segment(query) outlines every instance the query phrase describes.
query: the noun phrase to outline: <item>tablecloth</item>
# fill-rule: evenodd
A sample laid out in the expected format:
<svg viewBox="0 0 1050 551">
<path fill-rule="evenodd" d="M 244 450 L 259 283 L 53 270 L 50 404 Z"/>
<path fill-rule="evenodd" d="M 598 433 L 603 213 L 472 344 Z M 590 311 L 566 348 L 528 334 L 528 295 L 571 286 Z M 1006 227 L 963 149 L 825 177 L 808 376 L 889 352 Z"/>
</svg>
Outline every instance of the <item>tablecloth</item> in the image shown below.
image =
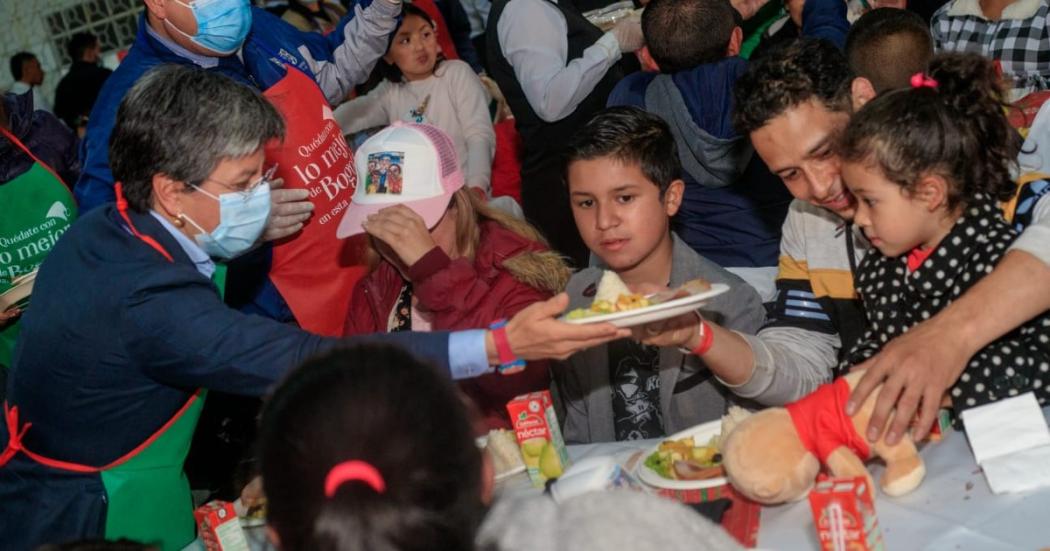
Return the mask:
<svg viewBox="0 0 1050 551">
<path fill-rule="evenodd" d="M 923 445 L 921 451 L 927 470 L 926 478 L 916 491 L 904 497 L 894 498 L 876 493 L 876 509 L 888 550 L 1012 551 L 1050 548 L 1050 487 L 1019 494 L 993 495 L 975 461 L 964 433 L 949 430 L 942 441 Z M 795 503 L 763 508 L 758 542 L 759 549 L 794 550 L 819 550 L 808 500 Z M 623 462 L 637 451 L 653 446 L 658 440 L 631 442 L 616 442 L 568 446 L 569 455 L 574 462 L 587 457 L 612 455 Z M 539 492 L 523 473 L 497 484 L 497 495 L 507 497 Z M 252 551 L 269 550 L 262 528 L 248 531 Z M 882 466 L 876 463 L 868 466 L 876 480 L 882 475 Z M 1044 413 L 1050 421 L 1050 408 L 1044 408 Z M 197 545 L 186 549 L 204 549 Z"/>
</svg>

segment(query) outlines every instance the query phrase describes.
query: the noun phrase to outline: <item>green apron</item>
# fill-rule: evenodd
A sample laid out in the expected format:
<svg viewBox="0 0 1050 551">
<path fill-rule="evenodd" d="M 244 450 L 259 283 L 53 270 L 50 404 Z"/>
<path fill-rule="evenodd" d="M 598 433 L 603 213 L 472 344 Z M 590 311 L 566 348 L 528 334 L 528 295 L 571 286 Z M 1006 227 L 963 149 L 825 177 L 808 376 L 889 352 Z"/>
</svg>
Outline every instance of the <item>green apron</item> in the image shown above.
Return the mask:
<svg viewBox="0 0 1050 551">
<path fill-rule="evenodd" d="M 85 473 L 98 473 L 105 489 L 107 503 L 104 533 L 106 539 L 126 538 L 160 547 L 161 551 L 179 551 L 196 539 L 191 490 L 183 468 L 203 406 L 207 391 L 201 388 L 168 421 L 137 447 L 106 466 L 94 467 L 63 462 L 29 453 L 20 445 L 21 435 L 29 427 L 18 422 L 17 410 L 5 409 L 9 425 L 23 427 L 17 436 L 12 436 L 11 442 L 20 442 L 12 449 L 24 451 L 35 461 L 56 469 Z M 212 278 L 222 296 L 225 289 L 226 265 L 217 265 Z M 169 254 L 155 241 L 142 239 L 169 259 Z M 120 210 L 131 232 L 142 238 L 123 210 Z M 118 209 L 125 204 L 120 188 L 118 188 Z"/>
<path fill-rule="evenodd" d="M 196 524 L 192 515 L 193 505 L 189 483 L 183 468 L 203 406 L 207 391 L 201 388 L 182 409 L 136 451 L 131 452 L 131 459 L 110 468 L 104 468 L 100 474 L 108 498 L 105 531 L 106 539 L 126 538 L 159 546 L 162 551 L 179 551 L 196 539 Z M 216 264 L 212 278 L 218 289 L 220 296 L 224 296 L 227 268 L 226 264 Z"/>
<path fill-rule="evenodd" d="M 68 228 L 76 217 L 76 209 L 74 199 L 58 175 L 49 167 L 30 152 L 26 146 L 6 129 L 0 127 L 0 133 L 35 161 L 29 170 L 0 186 L 0 208 L 4 214 L 0 218 L 0 293 L 10 289 L 12 278 L 31 272 L 37 268 L 57 240 Z M 19 330 L 17 322 L 0 331 L 0 366 L 10 366 L 13 349 Z"/>
<path fill-rule="evenodd" d="M 202 390 L 190 400 L 172 420 L 156 434 L 154 439 L 122 464 L 99 471 L 107 496 L 107 509 L 104 535 L 106 539 L 126 538 L 159 546 L 162 551 L 178 551 L 193 542 L 196 536 L 196 525 L 192 514 L 193 505 L 189 482 L 182 470 L 207 392 Z"/>
</svg>

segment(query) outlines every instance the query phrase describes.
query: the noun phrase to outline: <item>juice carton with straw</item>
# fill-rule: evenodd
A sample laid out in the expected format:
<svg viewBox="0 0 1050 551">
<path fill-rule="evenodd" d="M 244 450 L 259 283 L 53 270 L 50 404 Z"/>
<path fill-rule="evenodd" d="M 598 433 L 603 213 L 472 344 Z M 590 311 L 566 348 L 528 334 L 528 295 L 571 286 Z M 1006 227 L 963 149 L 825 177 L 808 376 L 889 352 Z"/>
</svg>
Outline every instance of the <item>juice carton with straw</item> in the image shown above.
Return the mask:
<svg viewBox="0 0 1050 551">
<path fill-rule="evenodd" d="M 543 487 L 547 480 L 559 477 L 570 464 L 549 391 L 541 391 L 519 396 L 506 405 L 530 478 L 535 486 Z"/>
</svg>

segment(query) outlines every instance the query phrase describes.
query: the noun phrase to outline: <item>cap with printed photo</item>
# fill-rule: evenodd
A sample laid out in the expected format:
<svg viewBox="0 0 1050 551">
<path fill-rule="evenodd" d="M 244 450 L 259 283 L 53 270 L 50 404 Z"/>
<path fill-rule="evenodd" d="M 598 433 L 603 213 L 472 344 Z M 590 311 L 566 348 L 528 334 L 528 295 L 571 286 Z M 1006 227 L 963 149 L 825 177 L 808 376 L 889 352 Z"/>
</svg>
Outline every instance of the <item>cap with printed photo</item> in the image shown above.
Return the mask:
<svg viewBox="0 0 1050 551">
<path fill-rule="evenodd" d="M 464 179 L 452 140 L 443 131 L 431 125 L 396 122 L 365 141 L 355 154 L 355 166 L 357 174 L 357 185 L 348 208 L 337 230 L 337 237 L 344 238 L 365 232 L 362 224 L 368 216 L 393 205 L 403 204 L 419 214 L 428 228 L 433 228 L 442 218 L 454 193 L 464 185 Z"/>
</svg>

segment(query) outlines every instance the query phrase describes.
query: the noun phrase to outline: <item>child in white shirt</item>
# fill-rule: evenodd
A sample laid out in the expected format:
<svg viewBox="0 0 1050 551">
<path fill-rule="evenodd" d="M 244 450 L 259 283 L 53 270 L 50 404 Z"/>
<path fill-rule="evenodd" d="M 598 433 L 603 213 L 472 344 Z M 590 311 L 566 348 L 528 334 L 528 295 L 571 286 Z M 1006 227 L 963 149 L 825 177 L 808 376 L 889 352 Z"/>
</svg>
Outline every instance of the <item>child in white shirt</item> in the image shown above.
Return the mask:
<svg viewBox="0 0 1050 551">
<path fill-rule="evenodd" d="M 386 80 L 367 95 L 346 102 L 335 111 L 336 119 L 346 134 L 399 121 L 429 124 L 438 127 L 452 138 L 468 185 L 490 194 L 491 165 L 495 149 L 495 135 L 488 108 L 488 97 L 480 80 L 467 63 L 456 60 L 444 60 L 437 42 L 435 23 L 419 8 L 405 4 L 404 17 L 382 62 Z"/>
</svg>

